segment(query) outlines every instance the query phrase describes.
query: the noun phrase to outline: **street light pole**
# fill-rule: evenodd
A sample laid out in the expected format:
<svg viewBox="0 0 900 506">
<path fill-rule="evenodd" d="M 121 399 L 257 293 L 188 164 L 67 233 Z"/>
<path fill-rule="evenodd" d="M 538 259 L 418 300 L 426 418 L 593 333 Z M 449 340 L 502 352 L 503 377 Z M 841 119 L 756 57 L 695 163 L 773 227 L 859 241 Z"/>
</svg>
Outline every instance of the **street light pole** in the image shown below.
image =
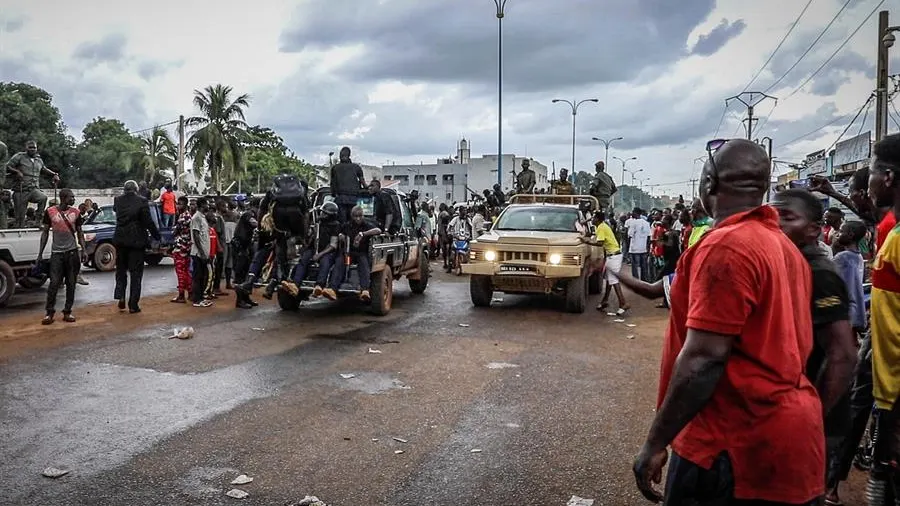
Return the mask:
<svg viewBox="0 0 900 506">
<path fill-rule="evenodd" d="M 586 99 L 576 102 L 563 99 L 553 99 L 551 103 L 565 103 L 570 106 L 572 113 L 572 153 L 571 166 L 570 170 L 574 173 L 576 172 L 575 163 L 576 141 L 576 117 L 578 108 L 585 102 L 599 103 L 599 100 L 595 98 L 590 99 Z"/>
<path fill-rule="evenodd" d="M 607 140 L 593 136 L 592 140 L 602 142 L 605 147 L 605 153 L 604 164 L 607 171 L 608 169 L 608 154 L 610 145 L 615 141 L 623 140 L 623 137 L 618 137 Z"/>
<path fill-rule="evenodd" d="M 496 16 L 498 20 L 498 150 L 497 173 L 498 171 L 497 184 L 502 188 L 502 20 L 505 15 L 505 7 L 507 0 L 494 0 L 496 8 Z"/>
<path fill-rule="evenodd" d="M 612 157 L 616 160 L 620 161 L 622 164 L 622 174 L 621 185 L 624 186 L 626 168 L 627 162 L 637 160 L 637 157 L 632 157 L 627 159 L 623 159 L 618 157 Z"/>
</svg>

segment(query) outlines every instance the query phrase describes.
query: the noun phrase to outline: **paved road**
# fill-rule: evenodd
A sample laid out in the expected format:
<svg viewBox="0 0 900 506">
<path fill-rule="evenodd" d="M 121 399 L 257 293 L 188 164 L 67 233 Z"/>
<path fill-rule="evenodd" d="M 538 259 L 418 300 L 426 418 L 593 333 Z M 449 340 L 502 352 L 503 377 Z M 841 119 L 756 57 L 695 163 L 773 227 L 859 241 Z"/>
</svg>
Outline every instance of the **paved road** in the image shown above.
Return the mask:
<svg viewBox="0 0 900 506">
<path fill-rule="evenodd" d="M 82 273 L 85 279 L 89 281 L 90 286 L 78 286 L 76 297 L 76 308 L 88 305 L 112 301 L 115 284 L 114 272 L 100 272 L 93 269 L 85 268 Z M 172 265 L 172 260 L 167 258 L 161 265 L 154 267 L 146 266 L 142 286 L 142 292 L 144 296 L 150 296 L 171 293 L 177 285 Z M 0 319 L 12 314 L 19 314 L 25 312 L 42 311 L 46 301 L 46 284 L 42 288 L 27 290 L 17 286 L 16 291 L 7 308 L 0 309 Z M 65 299 L 63 286 L 58 296 L 57 309 L 61 310 Z"/>
<path fill-rule="evenodd" d="M 645 504 L 634 488 L 629 466 L 653 416 L 660 342 L 666 314 L 641 301 L 622 324 L 602 313 L 566 314 L 547 299 L 505 296 L 490 309 L 477 311 L 469 304 L 467 280 L 440 275 L 422 297 L 398 287 L 395 310 L 386 318 L 371 317 L 352 302 L 310 304 L 294 314 L 282 312 L 269 302 L 252 311 L 233 310 L 227 299 L 206 310 L 170 303 L 168 294 L 148 297 L 141 315 L 120 314 L 109 304 L 80 307 L 76 325 L 39 326 L 40 310 L 4 312 L 0 342 L 0 475 L 7 486 L 0 490 L 0 504 L 80 505 L 167 504 L 225 505 L 239 502 L 226 496 L 231 479 L 244 472 L 255 481 L 239 488 L 251 494 L 242 504 L 281 506 L 312 493 L 332 505 L 564 505 L 572 495 L 595 499 L 597 505 Z M 187 341 L 164 339 L 175 327 L 192 324 L 197 337 Z M 70 474 L 54 481 L 40 476 L 46 466 L 72 469 Z M 858 478 L 846 504 L 863 504 Z"/>
</svg>

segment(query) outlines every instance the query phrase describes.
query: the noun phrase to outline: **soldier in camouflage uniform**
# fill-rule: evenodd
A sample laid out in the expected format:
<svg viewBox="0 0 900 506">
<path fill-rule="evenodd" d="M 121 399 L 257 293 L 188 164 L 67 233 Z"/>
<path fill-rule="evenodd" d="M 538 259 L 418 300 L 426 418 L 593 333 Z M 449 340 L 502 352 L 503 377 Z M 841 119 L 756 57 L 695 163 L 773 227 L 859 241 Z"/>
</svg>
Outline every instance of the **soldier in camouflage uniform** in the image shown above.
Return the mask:
<svg viewBox="0 0 900 506">
<path fill-rule="evenodd" d="M 600 205 L 600 209 L 605 210 L 609 208 L 612 195 L 617 192 L 617 188 L 611 176 L 605 172 L 605 165 L 603 161 L 598 161 L 595 165 L 596 170 L 594 180 L 590 189 L 590 194 L 598 199 Z"/>
<path fill-rule="evenodd" d="M 5 188 L 6 178 L 6 171 L 2 170 L 0 173 L 0 229 L 4 229 L 8 228 L 8 219 L 11 201 L 11 193 Z M 0 140 L 0 162 L 5 168 L 5 164 L 8 158 L 8 149 L 5 143 Z"/>
<path fill-rule="evenodd" d="M 516 177 L 516 192 L 520 194 L 527 194 L 534 193 L 534 189 L 536 185 L 536 179 L 535 172 L 530 167 L 530 159 L 524 159 L 521 164 L 522 169 Z"/>
<path fill-rule="evenodd" d="M 37 141 L 28 141 L 25 146 L 27 151 L 17 153 L 6 163 L 6 171 L 14 189 L 14 197 L 16 228 L 24 228 L 26 211 L 29 203 L 37 203 L 36 215 L 40 221 L 49 198 L 40 189 L 40 178 L 43 173 L 52 178 L 54 184 L 59 182 L 58 174 L 47 168 L 37 151 Z"/>
<path fill-rule="evenodd" d="M 560 169 L 559 179 L 553 182 L 552 187 L 552 193 L 556 195 L 574 195 L 574 186 L 568 179 L 568 172 L 566 168 Z"/>
</svg>

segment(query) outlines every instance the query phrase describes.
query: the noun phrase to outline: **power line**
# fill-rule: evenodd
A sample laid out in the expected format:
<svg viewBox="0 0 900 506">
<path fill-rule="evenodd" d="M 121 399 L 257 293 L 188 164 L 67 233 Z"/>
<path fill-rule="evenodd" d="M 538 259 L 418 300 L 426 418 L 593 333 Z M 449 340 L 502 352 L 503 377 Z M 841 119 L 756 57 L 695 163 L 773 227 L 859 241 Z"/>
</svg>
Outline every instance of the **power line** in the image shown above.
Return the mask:
<svg viewBox="0 0 900 506">
<path fill-rule="evenodd" d="M 851 112 L 847 114 L 836 118 L 823 125 L 794 139 L 779 145 L 779 147 L 785 147 L 800 141 L 812 135 L 821 131 L 828 127 L 833 125 L 851 116 Z M 862 112 L 871 102 L 875 94 L 871 94 L 864 104 L 860 108 L 856 115 L 857 118 Z"/>
<path fill-rule="evenodd" d="M 871 12 L 843 42 L 820 67 L 799 86 L 786 97 L 786 99 L 791 97 L 797 93 L 817 75 L 850 41 L 878 10 L 884 2 L 886 0 L 880 0 L 879 2 Z"/>
<path fill-rule="evenodd" d="M 131 132 L 132 135 L 134 135 L 154 130 L 160 128 L 173 125 L 179 123 L 179 120 L 175 120 L 164 124 L 155 125 L 138 131 Z"/>
<path fill-rule="evenodd" d="M 860 124 L 860 127 L 858 131 L 857 136 L 861 135 L 862 132 L 865 127 L 867 118 L 868 118 L 869 109 L 871 108 L 867 107 L 863 116 L 863 118 Z"/>
<path fill-rule="evenodd" d="M 893 98 L 890 102 L 891 106 L 894 111 L 896 118 L 892 115 L 890 116 L 894 121 L 894 122 L 897 126 L 899 130 L 900 128 L 900 121 L 898 121 L 898 118 L 900 118 L 900 111 L 899 111 L 894 103 Z"/>
<path fill-rule="evenodd" d="M 819 34 L 812 43 L 789 69 L 763 92 L 767 93 L 780 83 L 807 55 L 821 39 L 847 7 L 853 0 L 847 0 L 840 9 L 826 26 Z"/>
<path fill-rule="evenodd" d="M 875 96 L 874 92 L 862 107 L 857 113 L 856 115 L 833 143 L 824 151 L 827 153 L 836 146 L 854 123 L 859 116 L 865 109 L 866 113 L 871 105 L 872 100 Z"/>
<path fill-rule="evenodd" d="M 742 92 L 746 92 L 772 60 L 776 54 L 780 49 L 786 40 L 794 30 L 812 2 L 812 0 L 808 0 L 806 4 L 789 29 L 765 62 L 752 78 L 749 83 L 745 86 Z"/>
<path fill-rule="evenodd" d="M 715 132 L 713 138 L 717 138 L 718 134 L 719 131 L 723 123 L 728 111 L 728 107 L 727 102 L 723 108 L 723 112 Z"/>
<path fill-rule="evenodd" d="M 775 102 L 775 103 L 767 116 L 763 119 L 762 124 L 761 124 L 757 127 L 757 131 L 761 131 L 764 126 L 766 125 L 773 114 L 779 103 L 780 102 Z"/>
</svg>

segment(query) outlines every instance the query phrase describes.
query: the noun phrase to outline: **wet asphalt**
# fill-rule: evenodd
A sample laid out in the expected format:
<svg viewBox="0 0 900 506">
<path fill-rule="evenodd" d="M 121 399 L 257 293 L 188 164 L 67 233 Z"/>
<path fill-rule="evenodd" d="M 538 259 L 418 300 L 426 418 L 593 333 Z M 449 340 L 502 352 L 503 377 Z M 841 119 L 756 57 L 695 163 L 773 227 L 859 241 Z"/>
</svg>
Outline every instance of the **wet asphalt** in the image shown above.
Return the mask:
<svg viewBox="0 0 900 506">
<path fill-rule="evenodd" d="M 611 505 L 648 504 L 637 494 L 629 467 L 653 416 L 661 336 L 667 315 L 647 301 L 636 301 L 624 324 L 592 309 L 582 315 L 563 314 L 560 301 L 498 294 L 493 308 L 477 311 L 469 301 L 467 280 L 438 273 L 423 296 L 412 295 L 403 280 L 397 285 L 394 310 L 385 318 L 373 317 L 353 301 L 307 303 L 297 312 L 283 312 L 270 302 L 251 311 L 233 310 L 227 297 L 208 310 L 168 303 L 171 269 L 148 269 L 150 285 L 141 315 L 121 315 L 103 298 L 87 295 L 109 283 L 110 274 L 91 274 L 91 290 L 80 290 L 79 323 L 42 328 L 33 323 L 41 310 L 22 305 L 0 314 L 5 329 L 0 336 L 0 408 L 0 505 L 286 505 L 313 494 L 330 505 L 564 505 L 574 495 Z M 192 325 L 196 337 L 185 341 L 165 338 L 181 326 Z M 57 480 L 40 476 L 48 465 L 71 472 Z M 241 501 L 224 495 L 234 487 L 251 494 Z M 241 473 L 255 480 L 239 487 L 228 484 Z"/>
</svg>

